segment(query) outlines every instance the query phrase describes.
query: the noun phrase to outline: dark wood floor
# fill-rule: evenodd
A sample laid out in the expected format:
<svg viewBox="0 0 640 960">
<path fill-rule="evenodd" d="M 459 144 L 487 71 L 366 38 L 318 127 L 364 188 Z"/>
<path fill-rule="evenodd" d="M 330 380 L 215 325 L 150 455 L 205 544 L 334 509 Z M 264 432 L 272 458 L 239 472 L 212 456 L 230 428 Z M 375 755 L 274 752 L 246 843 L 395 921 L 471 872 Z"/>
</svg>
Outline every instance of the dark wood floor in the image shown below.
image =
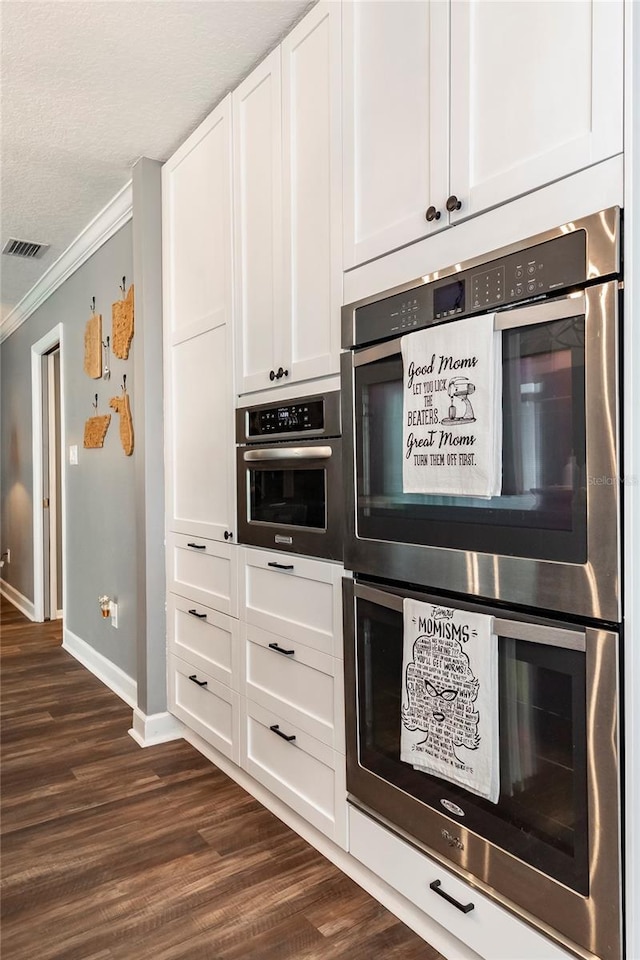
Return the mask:
<svg viewBox="0 0 640 960">
<path fill-rule="evenodd" d="M 183 740 L 141 750 L 128 735 L 132 710 L 60 648 L 61 624 L 33 625 L 2 598 L 1 606 L 2 700 L 2 960 L 289 960 L 440 960 L 437 953 Z"/>
</svg>

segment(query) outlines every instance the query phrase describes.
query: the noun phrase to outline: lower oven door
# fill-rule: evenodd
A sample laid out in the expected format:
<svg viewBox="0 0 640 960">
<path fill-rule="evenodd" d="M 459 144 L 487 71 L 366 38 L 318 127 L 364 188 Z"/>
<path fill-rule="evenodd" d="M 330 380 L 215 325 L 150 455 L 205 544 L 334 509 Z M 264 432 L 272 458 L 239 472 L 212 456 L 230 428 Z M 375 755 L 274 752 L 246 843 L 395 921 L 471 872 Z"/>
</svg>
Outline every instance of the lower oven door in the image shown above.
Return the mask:
<svg viewBox="0 0 640 960">
<path fill-rule="evenodd" d="M 297 443 L 277 443 L 261 446 L 239 447 L 237 453 L 238 533 L 241 543 L 342 561 L 342 478 L 341 439 L 324 439 Z"/>
<path fill-rule="evenodd" d="M 345 687 L 347 702 L 347 787 L 352 800 L 417 842 L 511 908 L 541 926 L 549 927 L 597 956 L 611 960 L 620 957 L 619 778 L 617 749 L 618 685 L 618 636 L 610 631 L 521 617 L 471 603 L 454 603 L 461 609 L 493 615 L 499 650 L 499 716 L 500 796 L 495 805 L 445 780 L 419 771 L 400 760 L 404 596 L 451 606 L 451 601 L 344 579 Z"/>
</svg>

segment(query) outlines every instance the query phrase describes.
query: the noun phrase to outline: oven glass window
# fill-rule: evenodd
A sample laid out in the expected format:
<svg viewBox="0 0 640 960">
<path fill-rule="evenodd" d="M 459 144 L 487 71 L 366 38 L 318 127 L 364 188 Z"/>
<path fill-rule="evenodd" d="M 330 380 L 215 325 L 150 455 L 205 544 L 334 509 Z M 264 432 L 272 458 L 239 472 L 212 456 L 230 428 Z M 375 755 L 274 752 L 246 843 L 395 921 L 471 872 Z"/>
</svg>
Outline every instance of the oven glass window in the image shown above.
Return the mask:
<svg viewBox="0 0 640 960">
<path fill-rule="evenodd" d="M 586 763 L 585 664 L 582 652 L 499 636 L 499 690 L 500 798 L 495 805 L 447 781 L 418 771 L 400 759 L 403 627 L 402 614 L 375 603 L 357 599 L 357 660 L 359 761 L 363 767 L 441 812 L 441 800 L 451 801 L 465 811 L 464 825 L 502 848 L 583 894 L 588 892 L 588 849 Z"/>
<path fill-rule="evenodd" d="M 326 473 L 324 469 L 288 469 L 248 469 L 249 503 L 249 520 L 255 522 L 318 529 L 326 529 Z"/>
<path fill-rule="evenodd" d="M 586 561 L 586 485 L 585 466 L 586 432 L 584 369 L 584 316 L 504 331 L 503 336 L 503 436 L 502 495 L 489 499 L 402 493 L 402 362 L 399 354 L 356 368 L 357 527 L 360 538 L 436 545 L 491 553 L 580 563 Z"/>
</svg>

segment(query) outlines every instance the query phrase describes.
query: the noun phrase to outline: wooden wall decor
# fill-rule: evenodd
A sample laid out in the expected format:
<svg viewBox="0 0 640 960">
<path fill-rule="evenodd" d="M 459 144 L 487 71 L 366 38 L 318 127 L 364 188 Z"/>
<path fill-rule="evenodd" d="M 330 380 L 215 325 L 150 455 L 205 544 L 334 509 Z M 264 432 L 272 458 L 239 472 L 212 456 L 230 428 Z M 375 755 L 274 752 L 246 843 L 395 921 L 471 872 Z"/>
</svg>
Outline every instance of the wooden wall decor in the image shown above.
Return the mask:
<svg viewBox="0 0 640 960">
<path fill-rule="evenodd" d="M 128 359 L 129 351 L 134 332 L 134 287 L 132 283 L 124 299 L 112 303 L 112 333 L 111 346 L 114 356 L 123 359 Z M 125 279 L 123 277 L 123 289 Z"/>
<path fill-rule="evenodd" d="M 84 433 L 84 442 L 83 444 L 85 448 L 102 448 L 111 418 L 110 414 L 89 417 L 85 422 Z"/>
<path fill-rule="evenodd" d="M 102 374 L 102 318 L 100 314 L 93 314 L 87 323 L 85 328 L 84 343 L 84 370 L 87 375 L 94 379 L 101 378 Z"/>
<path fill-rule="evenodd" d="M 109 406 L 117 412 L 120 418 L 119 425 L 120 438 L 124 452 L 128 457 L 132 454 L 134 447 L 134 436 L 132 418 L 129 396 L 123 387 L 123 392 L 120 396 L 112 397 L 109 401 Z"/>
</svg>

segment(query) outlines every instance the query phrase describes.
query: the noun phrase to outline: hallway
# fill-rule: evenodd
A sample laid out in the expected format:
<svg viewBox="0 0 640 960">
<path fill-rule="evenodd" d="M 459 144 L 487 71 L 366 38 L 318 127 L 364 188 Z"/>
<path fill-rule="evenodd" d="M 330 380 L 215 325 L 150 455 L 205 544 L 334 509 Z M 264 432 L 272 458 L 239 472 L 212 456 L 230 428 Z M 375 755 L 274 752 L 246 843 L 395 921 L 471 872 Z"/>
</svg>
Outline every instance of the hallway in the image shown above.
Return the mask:
<svg viewBox="0 0 640 960">
<path fill-rule="evenodd" d="M 31 624 L 2 597 L 1 616 L 2 681 L 2 960 L 213 960 L 374 960 L 440 960 L 438 954 L 183 740 L 141 750 L 128 735 L 132 710 L 61 648 L 61 622 Z"/>
</svg>

